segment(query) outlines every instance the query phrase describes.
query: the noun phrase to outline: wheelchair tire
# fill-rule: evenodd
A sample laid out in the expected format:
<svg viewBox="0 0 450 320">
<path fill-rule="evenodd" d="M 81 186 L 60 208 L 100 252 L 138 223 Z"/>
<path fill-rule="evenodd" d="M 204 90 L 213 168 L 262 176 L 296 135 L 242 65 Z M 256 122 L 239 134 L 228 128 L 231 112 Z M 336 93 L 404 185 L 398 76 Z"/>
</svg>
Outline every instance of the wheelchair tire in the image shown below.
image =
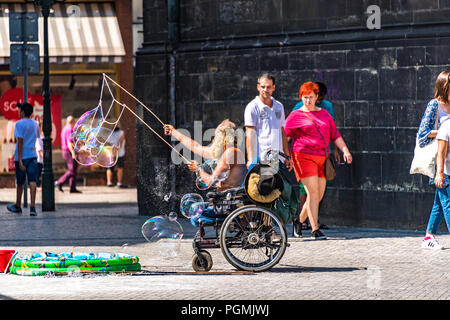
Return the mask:
<svg viewBox="0 0 450 320">
<path fill-rule="evenodd" d="M 212 269 L 213 262 L 210 253 L 204 250 L 201 250 L 200 253 L 207 263 L 206 266 L 202 266 L 200 259 L 197 254 L 194 254 L 192 258 L 192 266 L 195 272 L 207 272 Z"/>
<path fill-rule="evenodd" d="M 287 246 L 287 234 L 284 226 L 281 221 L 273 212 L 266 208 L 253 205 L 248 205 L 237 209 L 228 216 L 223 223 L 220 232 L 220 244 L 221 250 L 224 256 L 229 263 L 238 269 L 253 272 L 258 272 L 268 270 L 278 263 L 283 256 Z"/>
</svg>

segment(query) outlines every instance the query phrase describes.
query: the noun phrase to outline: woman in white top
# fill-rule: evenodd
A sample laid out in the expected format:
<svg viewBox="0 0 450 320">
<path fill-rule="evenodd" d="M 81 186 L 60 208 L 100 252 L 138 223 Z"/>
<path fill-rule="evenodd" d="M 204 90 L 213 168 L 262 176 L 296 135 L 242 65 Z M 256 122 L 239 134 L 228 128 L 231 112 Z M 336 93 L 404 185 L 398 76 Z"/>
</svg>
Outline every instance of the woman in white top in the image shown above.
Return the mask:
<svg viewBox="0 0 450 320">
<path fill-rule="evenodd" d="M 116 126 L 110 138 L 110 142 L 114 145 L 119 146 L 119 150 L 117 163 L 114 166 L 107 169 L 107 186 L 110 187 L 114 186 L 113 182 L 113 171 L 116 166 L 117 168 L 117 186 L 120 188 L 127 188 L 123 183 L 123 170 L 124 166 L 125 148 L 125 141 L 126 143 L 124 131 L 119 128 L 119 126 Z"/>
<path fill-rule="evenodd" d="M 40 130 L 40 135 L 36 140 L 36 144 L 35 144 L 37 156 L 38 174 L 38 178 L 37 187 L 40 187 L 41 183 L 41 177 L 43 166 L 43 141 L 42 122 L 39 120 L 37 120 Z"/>
<path fill-rule="evenodd" d="M 422 242 L 422 248 L 433 249 L 443 249 L 435 237 L 439 226 L 444 218 L 450 231 L 450 193 L 449 182 L 450 166 L 448 154 L 448 142 L 450 134 L 450 121 L 446 121 L 450 118 L 450 71 L 443 71 L 437 78 L 435 86 L 435 97 L 429 103 L 422 119 L 418 134 L 419 143 L 425 145 L 432 141 L 434 137 L 438 139 L 438 147 L 436 175 L 434 181 L 436 187 L 434 203 L 430 215 L 425 236 Z M 434 125 L 437 117 L 439 130 L 434 129 Z"/>
</svg>

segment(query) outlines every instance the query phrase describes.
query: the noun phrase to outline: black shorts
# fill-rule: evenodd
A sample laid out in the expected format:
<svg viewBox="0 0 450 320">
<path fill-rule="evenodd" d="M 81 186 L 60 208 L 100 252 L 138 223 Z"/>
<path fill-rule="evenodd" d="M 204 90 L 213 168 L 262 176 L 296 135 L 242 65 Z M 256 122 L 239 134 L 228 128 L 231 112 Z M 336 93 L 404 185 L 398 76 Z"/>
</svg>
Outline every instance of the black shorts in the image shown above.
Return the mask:
<svg viewBox="0 0 450 320">
<path fill-rule="evenodd" d="M 115 165 L 111 167 L 108 168 L 108 170 L 115 170 L 113 169 L 117 166 L 119 168 L 124 168 L 124 155 L 123 157 L 119 157 Z"/>
</svg>

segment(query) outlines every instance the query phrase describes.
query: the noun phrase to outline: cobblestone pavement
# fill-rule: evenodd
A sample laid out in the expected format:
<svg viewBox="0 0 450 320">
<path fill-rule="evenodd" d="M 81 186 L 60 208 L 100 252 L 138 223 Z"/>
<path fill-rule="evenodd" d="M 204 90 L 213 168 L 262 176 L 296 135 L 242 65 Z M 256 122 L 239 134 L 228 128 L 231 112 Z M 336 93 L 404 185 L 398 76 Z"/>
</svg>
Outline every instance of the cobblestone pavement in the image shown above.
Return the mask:
<svg viewBox="0 0 450 320">
<path fill-rule="evenodd" d="M 41 212 L 38 204 L 38 217 L 29 217 L 26 208 L 22 215 L 9 214 L 6 210 L 6 200 L 15 190 L 0 190 L 0 249 L 16 249 L 20 255 L 33 252 L 60 252 L 67 251 L 90 252 L 122 252 L 138 255 L 143 271 L 131 274 L 37 277 L 20 276 L 9 274 L 0 274 L 0 299 L 34 300 L 39 299 L 101 300 L 106 299 L 211 300 L 269 300 L 337 299 L 352 300 L 380 299 L 397 300 L 424 299 L 450 299 L 450 272 L 448 266 L 450 250 L 432 251 L 420 249 L 423 231 L 397 231 L 330 226 L 325 232 L 329 239 L 324 241 L 315 241 L 306 236 L 301 239 L 289 238 L 290 245 L 280 263 L 268 271 L 260 273 L 237 272 L 225 259 L 219 249 L 207 250 L 212 254 L 214 266 L 209 273 L 194 273 L 191 265 L 192 251 L 192 237 L 196 231 L 186 220 L 181 220 L 185 232 L 177 258 L 166 259 L 161 256 L 156 245 L 146 242 L 140 231 L 142 225 L 149 217 L 139 216 L 136 201 L 136 189 L 114 190 L 84 187 L 82 196 L 78 195 L 77 202 L 68 194 L 60 199 L 55 212 Z M 442 234 L 437 237 L 444 246 L 450 248 L 450 235 Z M 112 200 L 107 202 L 98 200 L 99 194 L 103 197 L 109 192 Z M 96 196 L 97 202 L 89 201 L 85 198 Z M 292 225 L 287 225 L 288 234 L 292 235 Z"/>
</svg>

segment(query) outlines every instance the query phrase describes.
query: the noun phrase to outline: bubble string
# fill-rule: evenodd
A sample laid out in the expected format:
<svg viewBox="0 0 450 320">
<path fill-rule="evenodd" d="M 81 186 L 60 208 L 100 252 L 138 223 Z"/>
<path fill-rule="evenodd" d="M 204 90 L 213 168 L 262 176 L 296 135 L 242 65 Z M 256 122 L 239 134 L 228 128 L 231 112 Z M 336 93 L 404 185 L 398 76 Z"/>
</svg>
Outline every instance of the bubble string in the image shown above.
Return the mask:
<svg viewBox="0 0 450 320">
<path fill-rule="evenodd" d="M 187 162 L 185 163 L 191 163 L 191 160 L 189 160 L 185 157 L 178 151 L 168 142 L 140 117 L 129 107 L 125 104 L 121 103 L 116 100 L 118 104 L 126 108 L 149 129 L 156 135 L 173 150 L 184 160 Z M 154 115 L 157 120 L 163 125 L 165 124 L 146 106 L 133 95 L 108 76 L 105 74 L 103 74 L 105 78 L 107 78 L 132 97 L 139 103 L 147 110 Z M 108 88 L 110 87 L 107 84 Z"/>
<path fill-rule="evenodd" d="M 161 119 L 144 104 L 132 94 L 126 90 L 126 89 L 121 86 L 111 78 L 107 75 L 103 73 L 103 76 L 108 79 L 133 98 L 142 106 L 148 111 L 149 111 L 164 127 L 165 123 L 161 121 Z"/>
</svg>

